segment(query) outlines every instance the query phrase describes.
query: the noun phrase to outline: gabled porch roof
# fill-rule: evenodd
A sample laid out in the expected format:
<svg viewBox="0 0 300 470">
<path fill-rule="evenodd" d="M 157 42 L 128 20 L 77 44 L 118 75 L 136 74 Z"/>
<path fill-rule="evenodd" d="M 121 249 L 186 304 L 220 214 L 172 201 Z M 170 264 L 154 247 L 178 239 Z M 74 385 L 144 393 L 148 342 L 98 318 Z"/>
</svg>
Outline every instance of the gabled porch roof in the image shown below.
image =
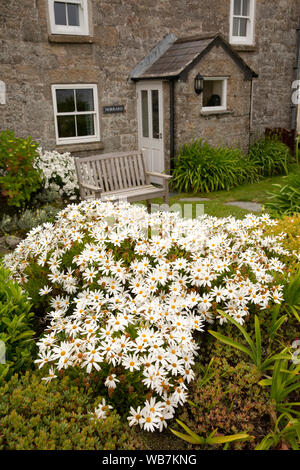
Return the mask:
<svg viewBox="0 0 300 470">
<path fill-rule="evenodd" d="M 245 79 L 250 80 L 259 77 L 246 63 L 242 58 L 230 45 L 223 37 L 220 33 L 212 35 L 213 34 L 194 37 L 178 39 L 173 35 L 174 41 L 169 41 L 162 51 L 160 55 L 156 53 L 156 58 L 153 60 L 148 60 L 149 66 L 144 67 L 147 62 L 147 57 L 142 61 L 144 65 L 140 67 L 138 66 L 134 69 L 130 75 L 131 80 L 160 79 L 181 79 L 185 80 L 188 72 L 192 68 L 215 46 L 221 46 L 231 57 L 236 63 L 245 73 Z"/>
</svg>

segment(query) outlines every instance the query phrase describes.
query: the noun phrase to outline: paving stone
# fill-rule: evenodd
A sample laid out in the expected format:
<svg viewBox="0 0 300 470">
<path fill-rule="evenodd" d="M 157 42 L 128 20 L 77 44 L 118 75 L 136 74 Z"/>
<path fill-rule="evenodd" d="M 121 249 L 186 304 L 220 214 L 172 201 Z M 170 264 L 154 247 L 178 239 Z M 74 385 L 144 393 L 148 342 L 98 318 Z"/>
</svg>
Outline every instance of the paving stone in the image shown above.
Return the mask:
<svg viewBox="0 0 300 470">
<path fill-rule="evenodd" d="M 5 237 L 5 240 L 8 247 L 12 249 L 16 248 L 16 247 L 22 240 L 21 238 L 13 236 L 9 236 L 9 235 Z"/>
<path fill-rule="evenodd" d="M 224 204 L 227 205 L 239 207 L 250 211 L 259 212 L 262 210 L 262 205 L 254 202 L 240 201 L 231 201 Z"/>
</svg>

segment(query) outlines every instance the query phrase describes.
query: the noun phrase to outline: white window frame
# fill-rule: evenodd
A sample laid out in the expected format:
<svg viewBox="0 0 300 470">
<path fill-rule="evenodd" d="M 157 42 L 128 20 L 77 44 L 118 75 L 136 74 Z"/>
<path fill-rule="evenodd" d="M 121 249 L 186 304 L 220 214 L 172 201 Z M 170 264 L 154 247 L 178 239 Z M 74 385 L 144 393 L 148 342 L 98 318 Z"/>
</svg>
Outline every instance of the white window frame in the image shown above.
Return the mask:
<svg viewBox="0 0 300 470">
<path fill-rule="evenodd" d="M 222 95 L 221 99 L 222 105 L 220 106 L 203 106 L 202 104 L 202 112 L 207 112 L 226 111 L 227 109 L 227 83 L 228 77 L 206 77 L 202 80 L 205 82 L 206 81 L 222 81 Z M 202 92 L 202 96 L 203 98 L 203 94 Z"/>
<path fill-rule="evenodd" d="M 88 8 L 88 0 L 48 0 L 49 11 L 50 25 L 51 34 L 82 35 L 89 35 Z M 60 1 L 63 3 L 79 4 L 79 20 L 80 24 L 79 26 L 57 25 L 55 24 L 54 5 L 55 1 Z"/>
<path fill-rule="evenodd" d="M 99 111 L 98 106 L 98 99 L 97 84 L 56 84 L 52 86 L 52 94 L 54 114 L 56 141 L 57 145 L 78 144 L 83 143 L 96 142 L 100 141 Z M 72 112 L 59 113 L 57 110 L 56 91 L 58 89 L 93 89 L 94 105 L 94 111 L 86 111 L 80 112 L 76 111 Z M 95 133 L 94 135 L 73 137 L 59 137 L 58 128 L 57 116 L 72 115 L 84 115 L 87 114 L 94 114 L 94 129 Z"/>
<path fill-rule="evenodd" d="M 240 16 L 234 15 L 234 0 L 231 0 L 230 11 L 230 44 L 247 45 L 253 45 L 254 41 L 254 30 L 255 18 L 256 0 L 249 0 L 249 16 Z M 233 36 L 233 21 L 234 17 L 242 18 L 246 18 L 248 22 L 247 29 L 247 36 Z"/>
</svg>

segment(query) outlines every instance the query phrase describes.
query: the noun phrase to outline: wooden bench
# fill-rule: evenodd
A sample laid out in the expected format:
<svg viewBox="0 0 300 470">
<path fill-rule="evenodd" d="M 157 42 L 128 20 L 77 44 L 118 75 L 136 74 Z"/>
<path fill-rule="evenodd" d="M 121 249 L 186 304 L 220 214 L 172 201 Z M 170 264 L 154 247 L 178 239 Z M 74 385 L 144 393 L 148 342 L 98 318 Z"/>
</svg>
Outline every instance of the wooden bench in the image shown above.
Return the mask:
<svg viewBox="0 0 300 470">
<path fill-rule="evenodd" d="M 104 201 L 112 197 L 119 199 L 124 199 L 130 202 L 146 200 L 148 208 L 150 207 L 150 200 L 158 197 L 162 197 L 165 204 L 169 204 L 169 195 L 168 180 L 172 177 L 169 175 L 147 171 L 144 157 L 141 151 L 127 152 L 102 154 L 82 158 L 78 157 L 75 158 L 75 163 L 81 199 L 98 198 Z M 161 179 L 162 185 L 156 186 L 150 183 L 151 176 Z"/>
</svg>

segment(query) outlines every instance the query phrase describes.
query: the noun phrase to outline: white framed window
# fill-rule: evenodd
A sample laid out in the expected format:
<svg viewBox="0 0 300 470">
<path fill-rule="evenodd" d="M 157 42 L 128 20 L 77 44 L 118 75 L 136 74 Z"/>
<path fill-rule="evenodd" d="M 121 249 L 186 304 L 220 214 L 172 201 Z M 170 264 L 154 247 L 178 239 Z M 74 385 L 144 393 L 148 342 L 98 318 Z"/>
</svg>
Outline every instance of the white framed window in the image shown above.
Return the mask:
<svg viewBox="0 0 300 470">
<path fill-rule="evenodd" d="M 222 111 L 227 109 L 227 78 L 215 77 L 204 78 L 203 85 L 202 110 L 203 111 Z"/>
<path fill-rule="evenodd" d="M 254 31 L 255 9 L 255 0 L 231 0 L 230 21 L 230 44 L 241 44 L 252 45 L 254 41 Z"/>
<path fill-rule="evenodd" d="M 52 85 L 52 91 L 56 137 L 56 141 L 58 145 L 94 142 L 100 140 L 98 102 L 97 85 L 67 84 L 61 85 Z"/>
<path fill-rule="evenodd" d="M 52 34 L 87 35 L 89 34 L 88 19 L 88 0 L 48 0 L 49 9 L 50 27 Z"/>
</svg>

